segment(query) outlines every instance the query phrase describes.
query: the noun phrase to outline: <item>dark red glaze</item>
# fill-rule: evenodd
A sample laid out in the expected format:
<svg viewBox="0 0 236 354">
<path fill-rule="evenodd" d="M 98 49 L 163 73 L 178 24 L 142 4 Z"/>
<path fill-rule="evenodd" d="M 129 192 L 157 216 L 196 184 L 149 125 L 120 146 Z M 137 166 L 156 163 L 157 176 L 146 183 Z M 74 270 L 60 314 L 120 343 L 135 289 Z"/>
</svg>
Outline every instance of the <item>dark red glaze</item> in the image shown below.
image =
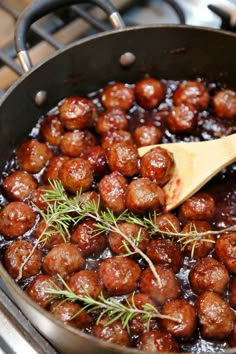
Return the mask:
<svg viewBox="0 0 236 354">
<path fill-rule="evenodd" d="M 43 173 L 42 178 L 45 183 L 48 183 L 49 180 L 59 179 L 59 172 L 64 162 L 68 161 L 70 159 L 69 156 L 55 156 L 57 157 L 53 157 L 49 162 Z"/>
<path fill-rule="evenodd" d="M 93 172 L 96 177 L 104 176 L 108 171 L 107 156 L 105 150 L 99 145 L 95 145 L 97 146 L 93 146 L 86 148 L 86 150 L 81 153 L 80 156 L 81 157 L 89 162 Z"/>
</svg>

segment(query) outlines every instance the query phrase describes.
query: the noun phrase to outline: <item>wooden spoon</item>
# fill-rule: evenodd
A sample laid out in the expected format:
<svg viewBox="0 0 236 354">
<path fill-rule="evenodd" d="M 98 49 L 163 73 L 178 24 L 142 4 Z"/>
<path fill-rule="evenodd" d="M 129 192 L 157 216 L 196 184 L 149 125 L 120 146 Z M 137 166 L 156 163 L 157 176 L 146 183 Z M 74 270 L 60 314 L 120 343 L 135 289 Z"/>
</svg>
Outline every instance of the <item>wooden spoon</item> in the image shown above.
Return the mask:
<svg viewBox="0 0 236 354">
<path fill-rule="evenodd" d="M 236 161 L 236 133 L 219 139 L 201 142 L 194 142 L 186 143 L 184 142 L 145 146 L 138 149 L 139 155 L 142 156 L 154 147 L 159 146 L 173 153 L 176 166 L 172 177 L 163 188 L 166 194 L 166 210 L 170 210 L 176 207 L 194 194 L 214 176 L 225 167 Z"/>
</svg>

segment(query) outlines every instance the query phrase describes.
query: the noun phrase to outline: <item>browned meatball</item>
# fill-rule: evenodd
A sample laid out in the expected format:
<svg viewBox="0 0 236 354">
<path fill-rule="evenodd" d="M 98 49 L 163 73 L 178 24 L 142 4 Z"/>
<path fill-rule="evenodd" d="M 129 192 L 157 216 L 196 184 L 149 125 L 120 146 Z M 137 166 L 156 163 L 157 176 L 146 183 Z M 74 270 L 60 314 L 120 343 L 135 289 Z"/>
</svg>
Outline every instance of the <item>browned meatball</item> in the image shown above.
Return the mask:
<svg viewBox="0 0 236 354">
<path fill-rule="evenodd" d="M 139 169 L 138 165 L 139 157 L 137 149 L 134 145 L 131 145 L 125 142 L 120 142 L 113 145 L 107 150 L 108 164 L 109 167 L 111 171 L 117 171 L 124 175 L 125 176 L 129 177 L 133 176 L 138 173 Z"/>
<path fill-rule="evenodd" d="M 118 223 L 118 227 L 120 231 L 121 232 L 110 231 L 108 237 L 108 239 L 109 245 L 112 251 L 118 254 L 122 254 L 127 253 L 127 250 L 124 244 L 129 245 L 128 243 L 122 235 L 124 235 L 129 238 L 134 242 L 137 247 L 143 251 L 145 250 L 150 238 L 149 237 L 148 232 L 143 228 L 135 224 L 133 224 L 126 222 L 122 222 L 124 223 Z M 133 251 L 133 247 L 129 246 L 129 250 Z"/>
<path fill-rule="evenodd" d="M 88 327 L 91 324 L 92 320 L 91 316 L 84 310 L 82 310 L 82 307 L 77 303 L 68 301 L 66 302 L 62 302 L 59 300 L 51 304 L 49 311 L 53 314 L 53 315 L 64 323 L 76 328 L 81 329 Z"/>
<path fill-rule="evenodd" d="M 66 190 L 72 193 L 76 193 L 78 191 L 87 191 L 90 187 L 93 181 L 93 176 L 91 167 L 88 161 L 85 160 L 81 158 L 75 158 L 65 162 L 62 166 L 59 172 L 59 178 L 61 181 L 63 185 Z"/>
<path fill-rule="evenodd" d="M 168 316 L 174 319 L 166 318 L 161 319 L 161 325 L 163 329 L 175 337 L 181 338 L 182 339 L 186 339 L 191 338 L 196 328 L 197 324 L 197 319 L 195 309 L 196 308 L 184 299 L 174 299 L 166 302 L 162 308 L 161 313 L 164 316 Z"/>
<path fill-rule="evenodd" d="M 38 239 L 39 243 L 38 247 L 42 247 L 47 249 L 51 249 L 54 246 L 61 243 L 65 242 L 68 237 L 68 235 L 64 234 L 63 235 L 55 230 L 52 225 L 47 227 L 44 219 L 41 219 L 34 230 L 32 236 Z M 50 236 L 46 237 L 44 232 L 50 232 Z"/>
<path fill-rule="evenodd" d="M 48 202 L 44 199 L 47 198 L 48 193 L 47 192 L 54 189 L 53 188 L 51 185 L 42 185 L 40 186 L 32 192 L 31 199 L 32 203 L 34 203 L 39 209 L 44 211 L 46 210 L 48 206 Z"/>
<path fill-rule="evenodd" d="M 188 81 L 181 83 L 174 93 L 173 98 L 174 104 L 177 106 L 183 104 L 191 108 L 199 110 L 202 110 L 207 108 L 209 101 L 209 95 L 205 87 L 202 82 L 196 81 Z"/>
<path fill-rule="evenodd" d="M 153 222 L 154 227 L 157 231 L 157 234 L 162 234 L 162 232 L 167 236 L 166 232 L 175 233 L 179 233 L 181 229 L 180 227 L 180 223 L 177 217 L 173 214 L 169 212 L 168 212 L 157 215 L 155 214 L 152 220 Z M 171 233 L 170 236 L 171 238 Z M 156 224 L 156 228 L 155 226 Z"/>
<path fill-rule="evenodd" d="M 172 269 L 166 268 L 163 266 L 155 265 L 156 277 L 153 272 L 150 268 L 144 270 L 141 276 L 140 284 L 140 288 L 141 292 L 148 295 L 160 305 L 164 304 L 167 300 L 172 299 L 179 297 L 181 292 L 180 287 Z"/>
<path fill-rule="evenodd" d="M 233 278 L 230 285 L 229 294 L 229 302 L 232 308 L 236 309 L 236 279 L 234 276 Z M 236 347 L 236 344 L 235 345 Z"/>
<path fill-rule="evenodd" d="M 200 295 L 198 299 L 196 304 L 196 308 L 201 328 L 201 334 L 204 339 L 210 340 L 215 339 L 220 340 L 224 339 L 229 336 L 233 329 L 233 325 L 235 317 L 234 313 L 227 302 L 218 294 L 214 292 L 206 291 Z"/>
<path fill-rule="evenodd" d="M 114 129 L 121 130 L 126 130 L 128 127 L 128 121 L 126 115 L 126 113 L 122 110 L 118 108 L 112 108 L 105 110 L 99 117 L 96 124 L 96 129 L 97 133 L 101 134 L 101 135 L 107 132 L 112 129 L 113 131 Z"/>
<path fill-rule="evenodd" d="M 216 257 L 218 259 L 224 264 L 229 271 L 235 274 L 236 272 L 236 232 L 232 232 L 232 233 L 225 234 L 216 240 L 215 248 L 215 252 L 214 254 Z"/>
<path fill-rule="evenodd" d="M 84 131 L 74 130 L 75 131 L 70 131 L 65 133 L 62 138 L 60 142 L 60 149 L 62 153 L 71 157 L 78 157 L 87 147 L 95 145 L 96 140 L 92 133 L 91 134 L 88 130 Z"/>
<path fill-rule="evenodd" d="M 37 173 L 45 166 L 47 162 L 52 156 L 52 152 L 47 145 L 36 140 L 32 139 L 25 142 L 17 149 L 17 161 L 20 169 L 26 171 L 30 173 Z"/>
<path fill-rule="evenodd" d="M 127 180 L 123 175 L 118 172 L 112 172 L 112 173 L 103 177 L 99 183 L 98 187 L 100 195 L 102 205 L 106 208 L 108 208 L 113 211 L 113 212 L 118 214 L 124 211 L 125 209 L 125 195 L 128 184 Z"/>
<path fill-rule="evenodd" d="M 60 118 L 63 124 L 68 130 L 81 129 L 87 128 L 92 126 L 97 116 L 97 111 L 95 106 L 92 101 L 86 98 L 80 97 L 70 97 L 66 98 L 59 108 Z"/>
<path fill-rule="evenodd" d="M 43 180 L 45 183 L 49 181 L 50 180 L 58 179 L 59 177 L 59 171 L 61 168 L 64 162 L 68 161 L 70 158 L 67 156 L 56 156 L 49 161 L 49 163 L 45 169 L 42 176 Z"/>
<path fill-rule="evenodd" d="M 103 289 L 103 287 L 100 279 L 98 273 L 92 270 L 82 270 L 80 271 L 75 273 L 71 275 L 68 281 L 68 285 L 73 292 L 77 295 L 83 297 L 88 295 L 95 299 L 99 298 L 98 297 L 101 293 Z"/>
<path fill-rule="evenodd" d="M 192 109 L 182 104 L 179 106 L 175 107 L 171 108 L 171 109 L 166 119 L 168 126 L 169 130 L 173 133 L 188 133 L 193 132 L 197 124 L 198 120 L 198 116 L 196 112 Z"/>
<path fill-rule="evenodd" d="M 83 203 L 86 203 L 84 204 L 92 202 L 95 203 L 97 206 L 99 203 L 99 197 L 98 193 L 93 190 L 90 191 L 86 192 L 85 192 L 80 195 L 80 201 L 81 205 Z"/>
<path fill-rule="evenodd" d="M 147 152 L 141 159 L 140 168 L 140 173 L 143 177 L 147 177 L 161 185 L 167 183 L 172 176 L 174 170 L 175 164 L 173 154 L 165 149 L 159 147 L 155 147 Z"/>
<path fill-rule="evenodd" d="M 218 92 L 214 95 L 213 100 L 213 104 L 214 110 L 218 117 L 222 118 L 223 119 L 236 119 L 236 95 L 235 91 L 227 89 Z"/>
<path fill-rule="evenodd" d="M 56 146 L 60 144 L 61 137 L 62 137 L 64 133 L 64 129 L 62 123 L 59 118 L 58 115 L 53 114 L 51 115 L 46 116 L 43 120 L 40 125 L 40 133 L 41 135 L 44 139 L 46 141 L 50 144 Z"/>
<path fill-rule="evenodd" d="M 51 293 L 47 292 L 47 289 L 55 289 L 55 290 L 61 287 L 60 283 L 53 277 L 49 275 L 41 274 L 39 274 L 30 282 L 26 289 L 26 293 L 43 308 L 47 308 L 52 300 L 53 299 L 53 295 Z"/>
<path fill-rule="evenodd" d="M 35 275 L 40 272 L 41 266 L 42 254 L 38 249 L 34 249 L 34 246 L 30 242 L 23 240 L 18 240 L 8 246 L 4 255 L 4 263 L 6 268 L 8 272 L 12 278 L 17 278 L 20 274 L 20 268 L 26 260 L 28 256 L 29 258 L 25 264 L 22 271 L 22 275 L 21 280 Z"/>
<path fill-rule="evenodd" d="M 219 293 L 223 293 L 225 291 L 226 287 L 230 280 L 229 273 L 223 264 L 222 264 L 213 258 L 203 258 L 198 260 L 190 272 L 189 277 L 190 284 L 193 290 L 196 294 L 200 294 L 205 291 L 209 290 L 210 291 L 214 291 Z"/>
<path fill-rule="evenodd" d="M 101 138 L 101 145 L 104 150 L 108 149 L 109 147 L 114 145 L 116 143 L 121 142 L 125 142 L 129 144 L 133 144 L 133 139 L 130 132 L 123 130 L 111 130 L 106 133 L 103 134 Z"/>
<path fill-rule="evenodd" d="M 101 101 L 105 108 L 118 108 L 122 110 L 127 111 L 134 103 L 135 99 L 133 89 L 125 84 L 121 83 L 115 83 L 105 87 L 102 93 L 101 97 Z"/>
<path fill-rule="evenodd" d="M 184 222 L 194 220 L 211 220 L 215 213 L 215 202 L 211 195 L 205 192 L 199 192 L 187 200 L 180 206 L 179 213 L 179 219 Z"/>
<path fill-rule="evenodd" d="M 45 257 L 43 261 L 43 271 L 47 274 L 55 275 L 60 274 L 64 278 L 70 274 L 79 270 L 83 268 L 85 263 L 80 251 L 76 245 L 69 243 L 60 243 L 62 244 L 55 245 L 49 252 Z"/>
<path fill-rule="evenodd" d="M 0 214 L 0 233 L 9 239 L 13 239 L 17 237 L 25 234 L 28 230 L 32 228 L 36 220 L 35 214 L 31 208 L 24 202 L 13 201 L 15 202 L 11 202 L 1 209 Z"/>
<path fill-rule="evenodd" d="M 109 294 L 114 295 L 122 295 L 127 294 L 137 289 L 137 283 L 140 277 L 141 273 L 141 269 L 139 265 L 133 260 L 129 258 L 125 258 L 117 256 L 116 257 L 108 258 L 102 261 L 99 266 L 99 274 L 102 281 Z"/>
<path fill-rule="evenodd" d="M 71 242 L 77 244 L 79 247 L 83 255 L 86 256 L 90 254 L 95 253 L 102 252 L 106 245 L 106 239 L 104 233 L 102 233 L 96 234 L 97 229 L 95 221 L 91 219 L 87 219 L 79 224 L 74 231 L 71 236 Z"/>
<path fill-rule="evenodd" d="M 107 157 L 105 151 L 100 145 L 95 145 L 97 146 L 93 146 L 89 147 L 79 155 L 81 157 L 89 162 L 91 166 L 93 172 L 96 177 L 99 177 L 105 175 L 108 171 Z"/>
<path fill-rule="evenodd" d="M 144 78 L 136 83 L 135 88 L 135 93 L 136 99 L 138 103 L 141 107 L 145 109 L 150 110 L 154 108 L 159 105 L 160 102 L 164 99 L 165 93 L 165 88 L 163 84 L 163 83 L 156 79 L 152 78 Z"/>
<path fill-rule="evenodd" d="M 168 266 L 173 269 L 173 270 L 176 274 L 179 271 L 183 264 L 183 255 L 181 251 L 180 247 L 178 243 L 171 240 L 161 239 L 155 239 L 157 240 L 152 240 L 148 245 L 146 251 L 147 256 L 151 259 L 153 263 Z"/>
<path fill-rule="evenodd" d="M 142 177 L 144 178 L 139 178 L 135 180 L 131 181 L 126 191 L 126 207 L 131 211 L 139 214 L 143 214 L 151 211 L 155 211 L 159 212 L 163 208 L 165 201 L 165 195 L 163 190 L 159 186 L 156 182 L 152 181 L 148 178 Z"/>
<path fill-rule="evenodd" d="M 158 330 L 152 330 L 145 333 L 139 337 L 137 344 L 137 348 L 142 351 L 145 352 L 159 353 L 161 352 L 170 353 L 179 352 L 179 347 L 177 341 L 169 334 L 162 332 Z"/>
<path fill-rule="evenodd" d="M 30 195 L 33 190 L 37 188 L 37 182 L 33 176 L 27 172 L 25 171 L 15 171 L 9 175 L 5 178 L 2 184 L 3 189 L 5 194 L 9 200 L 22 201 L 25 199 Z"/>
<path fill-rule="evenodd" d="M 106 342 L 116 344 L 120 346 L 129 346 L 130 344 L 130 337 L 127 331 L 123 326 L 122 322 L 119 320 L 117 320 L 109 324 L 110 320 L 110 318 L 104 317 L 103 318 L 99 320 L 99 322 L 94 325 L 92 330 L 92 334 L 96 337 L 106 341 Z"/>
<path fill-rule="evenodd" d="M 135 142 L 138 147 L 147 146 L 157 144 L 159 143 L 162 137 L 162 132 L 159 128 L 154 125 L 143 125 L 138 127 L 134 130 L 133 137 L 134 135 Z"/>
</svg>

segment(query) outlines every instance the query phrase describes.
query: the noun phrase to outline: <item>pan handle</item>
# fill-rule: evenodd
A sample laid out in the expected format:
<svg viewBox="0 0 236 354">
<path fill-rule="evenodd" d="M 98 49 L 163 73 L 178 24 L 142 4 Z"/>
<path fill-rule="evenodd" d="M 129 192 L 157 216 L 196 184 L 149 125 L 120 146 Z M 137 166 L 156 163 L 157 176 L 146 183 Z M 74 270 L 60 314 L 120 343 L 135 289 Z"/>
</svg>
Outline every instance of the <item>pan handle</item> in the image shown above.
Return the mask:
<svg viewBox="0 0 236 354">
<path fill-rule="evenodd" d="M 109 19 L 114 29 L 121 29 L 125 27 L 125 25 L 119 13 L 113 5 L 107 0 L 42 0 L 37 0 L 27 7 L 19 17 L 16 24 L 15 37 L 15 44 L 18 58 L 22 67 L 25 72 L 27 72 L 32 68 L 32 63 L 27 50 L 26 39 L 27 33 L 31 25 L 36 21 L 49 13 L 54 11 L 63 6 L 68 6 L 80 3 L 90 3 L 101 8 L 109 17 Z"/>
</svg>

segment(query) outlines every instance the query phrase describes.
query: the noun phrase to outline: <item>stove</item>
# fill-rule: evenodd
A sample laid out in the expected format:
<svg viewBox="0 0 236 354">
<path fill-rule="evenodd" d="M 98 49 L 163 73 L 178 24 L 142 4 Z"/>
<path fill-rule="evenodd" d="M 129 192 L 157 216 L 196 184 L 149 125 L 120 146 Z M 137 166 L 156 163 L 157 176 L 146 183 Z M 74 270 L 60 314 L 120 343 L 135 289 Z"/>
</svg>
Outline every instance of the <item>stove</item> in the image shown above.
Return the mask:
<svg viewBox="0 0 236 354">
<path fill-rule="evenodd" d="M 223 29 L 236 32 L 236 0 L 110 0 L 120 12 L 127 26 L 136 25 L 185 23 L 189 25 Z M 109 24 L 104 13 L 98 9 L 84 4 L 80 4 L 67 9 L 59 10 L 38 21 L 33 25 L 29 35 L 29 53 L 34 65 L 53 52 L 81 38 L 110 28 Z M 6 289 L 0 278 L 0 320 L 1 324 L 0 339 L 0 353 L 13 354 L 29 353 L 36 354 L 57 354 L 56 350 L 39 334 L 10 298 Z M 32 0 L 0 0 L 0 95 L 4 93 L 23 72 L 17 60 L 13 42 L 14 34 L 14 23 L 21 12 Z"/>
</svg>

